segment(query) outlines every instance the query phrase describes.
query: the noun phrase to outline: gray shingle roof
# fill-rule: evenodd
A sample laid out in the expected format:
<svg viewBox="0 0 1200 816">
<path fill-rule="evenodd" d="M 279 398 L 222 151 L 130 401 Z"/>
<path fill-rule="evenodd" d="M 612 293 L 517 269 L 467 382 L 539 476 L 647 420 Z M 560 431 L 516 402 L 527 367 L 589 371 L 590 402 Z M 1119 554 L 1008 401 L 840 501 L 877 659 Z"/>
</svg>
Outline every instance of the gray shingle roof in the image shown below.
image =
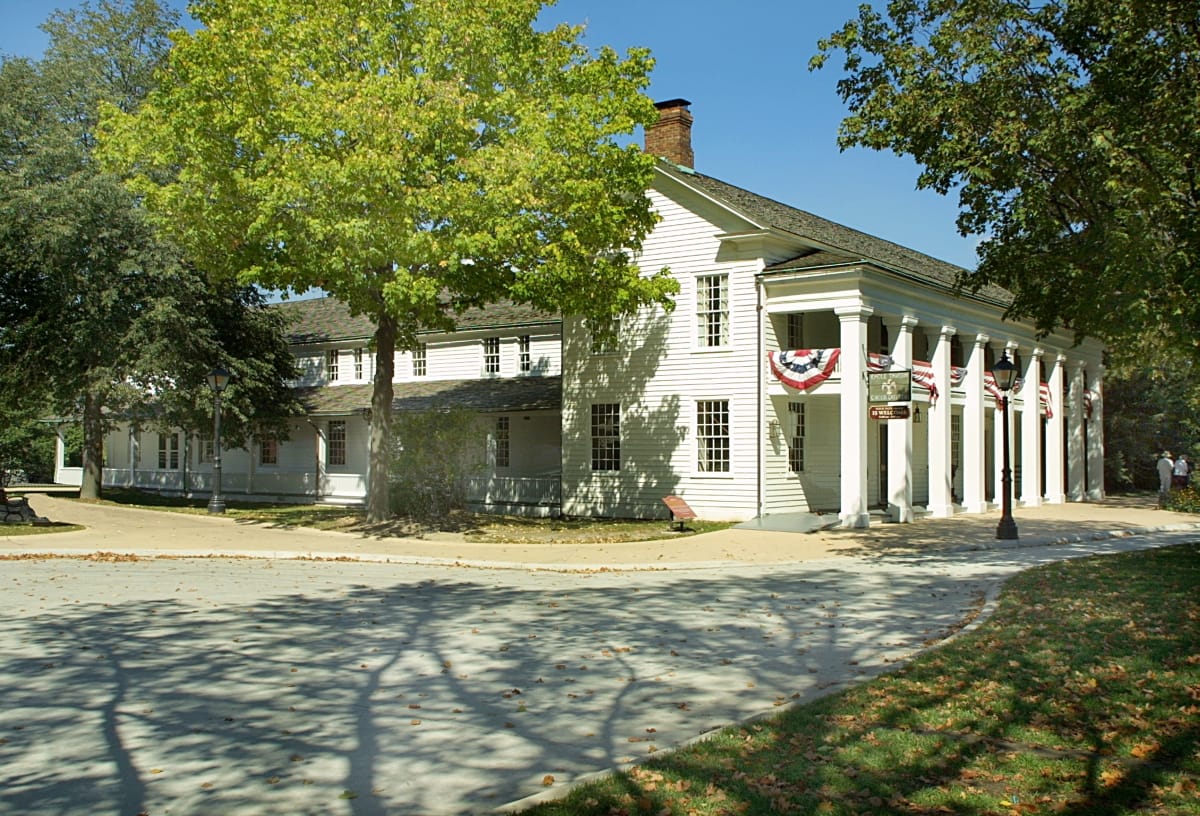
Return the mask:
<svg viewBox="0 0 1200 816">
<path fill-rule="evenodd" d="M 766 271 L 778 271 L 860 261 L 864 261 L 902 272 L 943 288 L 952 288 L 962 268 L 875 236 L 851 228 L 694 171 L 681 169 L 665 161 L 660 161 L 659 167 L 665 174 L 699 190 L 760 226 L 781 230 L 824 246 L 816 255 L 802 255 L 767 267 Z M 1000 287 L 988 286 L 978 293 L 979 297 L 1007 305 L 1012 295 Z"/>
<path fill-rule="evenodd" d="M 422 411 L 448 406 L 484 412 L 497 411 L 524 411 L 561 409 L 562 382 L 559 376 L 529 376 L 499 379 L 432 381 L 419 381 L 394 384 L 393 411 Z M 373 386 L 369 384 L 346 385 L 298 388 L 297 394 L 309 415 L 350 415 L 370 407 Z"/>
<path fill-rule="evenodd" d="M 346 304 L 331 297 L 285 302 L 276 306 L 292 316 L 289 339 L 294 344 L 325 343 L 352 340 L 364 340 L 373 337 L 375 328 L 373 322 L 365 316 L 353 316 Z M 543 312 L 529 306 L 503 301 L 481 308 L 471 308 L 456 317 L 458 330 L 497 328 L 560 322 L 560 315 Z"/>
</svg>

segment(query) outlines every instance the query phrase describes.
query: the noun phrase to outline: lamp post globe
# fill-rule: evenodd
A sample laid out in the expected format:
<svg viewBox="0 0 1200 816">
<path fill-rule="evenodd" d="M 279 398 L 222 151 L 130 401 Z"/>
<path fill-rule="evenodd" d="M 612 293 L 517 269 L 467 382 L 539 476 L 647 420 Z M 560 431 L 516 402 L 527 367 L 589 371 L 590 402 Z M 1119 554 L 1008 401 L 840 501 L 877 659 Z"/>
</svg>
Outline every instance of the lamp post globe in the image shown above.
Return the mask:
<svg viewBox="0 0 1200 816">
<path fill-rule="evenodd" d="M 1002 540 L 1018 540 L 1018 530 L 1012 514 L 1012 473 L 1010 464 L 1009 413 L 1009 394 L 1015 383 L 1017 370 L 1016 366 L 1009 358 L 1006 349 L 1001 359 L 993 365 L 992 375 L 997 387 L 1001 392 L 1002 418 L 1003 431 L 1002 446 L 1003 455 L 1001 476 L 1002 484 L 1002 514 L 996 530 L 996 538 Z"/>
</svg>

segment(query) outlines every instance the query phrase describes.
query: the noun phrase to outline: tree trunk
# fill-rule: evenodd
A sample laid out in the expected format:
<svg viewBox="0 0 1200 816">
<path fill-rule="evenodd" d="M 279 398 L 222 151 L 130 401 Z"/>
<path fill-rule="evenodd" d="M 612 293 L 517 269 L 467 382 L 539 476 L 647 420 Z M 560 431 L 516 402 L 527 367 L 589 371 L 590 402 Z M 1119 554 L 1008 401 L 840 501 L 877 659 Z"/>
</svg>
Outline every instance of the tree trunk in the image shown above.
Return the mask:
<svg viewBox="0 0 1200 816">
<path fill-rule="evenodd" d="M 395 319 L 385 313 L 379 315 L 375 336 L 376 365 L 373 386 L 370 422 L 367 515 L 367 523 L 377 523 L 385 521 L 391 517 L 389 490 L 389 476 L 391 457 L 391 410 L 393 397 L 394 357 L 397 328 Z"/>
<path fill-rule="evenodd" d="M 80 499 L 97 499 L 101 497 L 102 485 L 104 430 L 101 401 L 98 395 L 90 391 L 85 394 L 82 423 L 83 437 L 82 464 L 82 477 L 80 489 Z"/>
</svg>

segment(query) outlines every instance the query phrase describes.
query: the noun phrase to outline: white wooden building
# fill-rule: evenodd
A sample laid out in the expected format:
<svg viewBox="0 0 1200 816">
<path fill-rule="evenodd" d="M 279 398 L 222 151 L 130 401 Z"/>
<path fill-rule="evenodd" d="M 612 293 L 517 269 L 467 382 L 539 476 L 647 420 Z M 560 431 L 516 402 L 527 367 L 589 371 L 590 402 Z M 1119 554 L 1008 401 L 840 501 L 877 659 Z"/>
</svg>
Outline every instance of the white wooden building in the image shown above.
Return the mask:
<svg viewBox="0 0 1200 816">
<path fill-rule="evenodd" d="M 646 241 L 639 262 L 647 271 L 668 267 L 681 285 L 673 312 L 651 307 L 621 322 L 611 343 L 596 340 L 582 322 L 506 304 L 466 314 L 454 333 L 429 333 L 421 352 L 396 355 L 396 411 L 452 404 L 477 410 L 488 431 L 488 469 L 471 483 L 475 506 L 495 511 L 595 516 L 664 517 L 663 496 L 679 495 L 703 518 L 741 520 L 799 513 L 836 513 L 842 526 L 865 527 L 874 512 L 907 522 L 923 511 L 938 517 L 985 511 L 999 502 L 1001 449 L 1000 401 L 988 382 L 992 365 L 1007 351 L 1024 382 L 1009 398 L 1015 499 L 1021 505 L 1103 498 L 1103 347 L 1062 333 L 1038 339 L 1034 326 L 1002 319 L 1009 295 L 998 288 L 961 296 L 953 291 L 956 267 L 704 175 L 693 169 L 688 102 L 674 100 L 659 104 L 661 119 L 647 134 L 647 149 L 662 157 L 650 195 L 661 220 Z M 227 496 L 359 503 L 366 494 L 371 325 L 329 299 L 285 304 L 296 316 L 294 347 L 304 375 L 297 385 L 309 410 L 287 440 L 270 440 L 224 455 L 223 490 Z M 205 442 L 176 435 L 123 430 L 109 439 L 104 483 L 200 494 L 212 488 Z M 914 386 L 905 419 L 873 419 L 869 412 L 868 373 L 912 370 Z M 78 481 L 79 473 L 63 467 L 59 481 Z"/>
</svg>

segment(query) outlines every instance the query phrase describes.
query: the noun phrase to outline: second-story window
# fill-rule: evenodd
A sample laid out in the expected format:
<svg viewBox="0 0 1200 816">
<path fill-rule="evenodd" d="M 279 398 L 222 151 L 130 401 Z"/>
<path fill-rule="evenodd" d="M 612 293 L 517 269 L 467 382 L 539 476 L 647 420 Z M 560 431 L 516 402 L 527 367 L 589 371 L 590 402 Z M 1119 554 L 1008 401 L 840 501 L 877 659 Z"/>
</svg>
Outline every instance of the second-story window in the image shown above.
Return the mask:
<svg viewBox="0 0 1200 816">
<path fill-rule="evenodd" d="M 364 354 L 362 348 L 357 348 L 353 350 L 354 372 L 354 376 L 355 380 L 362 380 L 364 372 Z"/>
<path fill-rule="evenodd" d="M 531 337 L 527 335 L 518 336 L 519 371 L 522 373 L 529 373 L 532 369 L 531 346 Z"/>
<path fill-rule="evenodd" d="M 500 373 L 500 337 L 488 337 L 483 339 L 483 373 L 487 375 L 496 374 Z"/>
<path fill-rule="evenodd" d="M 427 375 L 427 348 L 425 343 L 419 343 L 412 351 L 412 375 L 415 377 L 423 377 Z"/>
<path fill-rule="evenodd" d="M 335 349 L 329 349 L 326 355 L 326 376 L 328 381 L 334 381 L 338 380 L 339 374 L 339 352 Z"/>
<path fill-rule="evenodd" d="M 702 348 L 726 347 L 730 341 L 729 289 L 728 274 L 698 276 L 697 281 L 696 307 L 697 311 L 697 336 L 698 346 Z"/>
</svg>

